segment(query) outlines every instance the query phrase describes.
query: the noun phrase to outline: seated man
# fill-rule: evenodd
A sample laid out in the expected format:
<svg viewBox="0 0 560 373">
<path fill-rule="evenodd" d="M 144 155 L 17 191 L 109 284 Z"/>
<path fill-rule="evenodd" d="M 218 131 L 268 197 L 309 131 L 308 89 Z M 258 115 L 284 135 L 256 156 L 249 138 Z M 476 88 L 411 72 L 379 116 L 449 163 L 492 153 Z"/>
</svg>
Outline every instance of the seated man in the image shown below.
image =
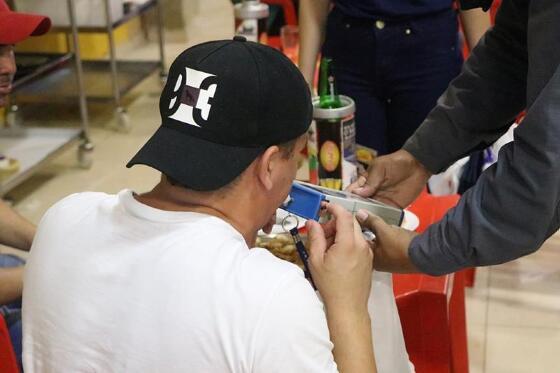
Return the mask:
<svg viewBox="0 0 560 373">
<path fill-rule="evenodd" d="M 50 29 L 50 21 L 47 17 L 35 15 L 11 12 L 4 0 L 0 0 L 0 109 L 7 104 L 7 97 L 11 91 L 11 85 L 16 69 L 13 48 L 15 44 L 24 40 L 33 35 L 42 35 Z M 0 313 L 4 318 L 9 330 L 16 356 L 21 361 L 21 299 L 23 283 L 23 260 L 13 255 L 0 255 Z M 35 226 L 14 211 L 0 199 L 0 244 L 26 251 L 30 249 L 35 231 Z"/>
<path fill-rule="evenodd" d="M 266 250 L 253 247 L 258 230 L 268 225 L 278 206 L 285 200 L 295 177 L 299 155 L 306 143 L 306 133 L 312 118 L 311 96 L 298 69 L 280 51 L 236 37 L 233 41 L 206 42 L 184 51 L 172 64 L 160 101 L 162 125 L 127 165 L 145 164 L 162 172 L 161 182 L 144 195 L 126 189 L 115 195 L 88 192 L 72 195 L 54 205 L 41 220 L 26 269 L 23 303 L 24 341 L 24 367 L 27 372 L 336 372 L 375 372 L 370 319 L 367 308 L 372 276 L 372 251 L 351 214 L 336 206 L 326 207 L 335 219 L 324 227 L 315 222 L 308 223 L 311 271 L 322 298 L 323 304 L 297 266 L 279 259 Z"/>
</svg>

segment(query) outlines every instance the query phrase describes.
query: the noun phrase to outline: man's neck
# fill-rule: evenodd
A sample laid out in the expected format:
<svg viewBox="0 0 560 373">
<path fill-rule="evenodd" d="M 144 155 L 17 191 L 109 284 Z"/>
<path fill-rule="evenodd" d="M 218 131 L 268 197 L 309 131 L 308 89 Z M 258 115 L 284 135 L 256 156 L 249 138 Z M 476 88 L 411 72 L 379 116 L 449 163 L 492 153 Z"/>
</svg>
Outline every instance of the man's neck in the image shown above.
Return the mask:
<svg viewBox="0 0 560 373">
<path fill-rule="evenodd" d="M 201 213 L 217 217 L 227 222 L 234 227 L 237 231 L 241 233 L 249 247 L 253 245 L 255 241 L 258 228 L 254 224 L 251 218 L 247 213 L 247 208 L 248 204 L 234 196 L 234 191 L 229 195 L 221 195 L 210 192 L 200 192 L 188 190 L 179 186 L 172 185 L 165 181 L 161 181 L 152 191 L 139 195 L 134 196 L 138 201 L 149 206 L 162 210 L 171 211 L 184 211 Z"/>
</svg>

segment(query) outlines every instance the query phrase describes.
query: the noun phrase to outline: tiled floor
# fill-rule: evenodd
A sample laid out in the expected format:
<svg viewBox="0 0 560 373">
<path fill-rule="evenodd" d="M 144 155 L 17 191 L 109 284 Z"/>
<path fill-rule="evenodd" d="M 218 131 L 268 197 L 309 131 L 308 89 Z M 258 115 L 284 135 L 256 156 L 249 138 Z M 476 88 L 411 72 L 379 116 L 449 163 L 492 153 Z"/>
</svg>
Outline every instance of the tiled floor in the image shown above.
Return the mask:
<svg viewBox="0 0 560 373">
<path fill-rule="evenodd" d="M 502 373 L 547 373 L 560 372 L 560 360 L 557 356 L 560 346 L 560 236 L 556 235 L 548 241 L 538 253 L 511 263 L 489 268 L 478 269 L 475 287 L 467 290 L 467 313 L 471 372 Z M 158 102 L 161 85 L 157 76 L 152 76 L 139 86 L 129 97 L 129 110 L 132 126 L 131 132 L 125 134 L 112 131 L 108 127 L 112 120 L 112 109 L 95 107 L 92 113 L 92 139 L 95 143 L 94 162 L 91 170 L 83 170 L 77 167 L 75 149 L 66 152 L 35 176 L 8 195 L 14 199 L 16 209 L 32 221 L 37 223 L 48 207 L 68 194 L 88 190 L 103 191 L 113 193 L 126 187 L 139 191 L 147 190 L 157 182 L 158 174 L 147 167 L 137 166 L 128 170 L 123 166 L 159 124 Z M 205 0 L 200 16 L 193 20 L 189 28 L 190 44 L 204 40 L 230 37 L 232 33 L 231 9 L 227 0 Z M 124 57 L 138 58 L 158 55 L 154 44 L 145 46 L 137 45 L 119 50 Z M 166 50 L 169 61 L 188 45 L 168 44 Z M 68 115 L 56 114 L 57 121 L 67 119 Z"/>
<path fill-rule="evenodd" d="M 558 233 L 547 241 L 537 253 L 510 263 L 478 270 L 475 288 L 467 290 L 467 315 L 471 369 L 472 373 L 485 372 L 489 373 L 500 372 L 520 372 L 529 373 L 560 372 L 560 361 L 556 354 L 560 345 L 560 237 Z"/>
</svg>

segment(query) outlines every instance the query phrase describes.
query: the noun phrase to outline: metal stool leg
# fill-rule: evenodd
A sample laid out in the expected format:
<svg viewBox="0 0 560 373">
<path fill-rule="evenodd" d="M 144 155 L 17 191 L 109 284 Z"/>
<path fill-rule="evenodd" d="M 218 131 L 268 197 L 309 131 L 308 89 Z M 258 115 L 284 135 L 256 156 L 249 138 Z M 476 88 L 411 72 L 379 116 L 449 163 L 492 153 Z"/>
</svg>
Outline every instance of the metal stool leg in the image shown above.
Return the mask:
<svg viewBox="0 0 560 373">
<path fill-rule="evenodd" d="M 68 0 L 68 5 L 72 36 L 74 57 L 76 68 L 76 73 L 79 95 L 80 115 L 81 113 L 82 127 L 81 142 L 78 149 L 78 162 L 82 168 L 87 168 L 91 167 L 92 161 L 92 154 L 94 147 L 90 140 L 89 133 L 89 120 L 87 108 L 87 103 L 83 78 L 83 70 L 79 44 L 77 20 L 74 0 Z"/>
<path fill-rule="evenodd" d="M 105 0 L 106 24 L 109 43 L 110 63 L 113 94 L 116 108 L 115 113 L 117 116 L 117 130 L 124 132 L 128 132 L 130 129 L 130 122 L 127 111 L 122 105 L 119 85 L 118 81 L 117 62 L 113 25 L 113 21 L 110 6 L 109 0 Z"/>
<path fill-rule="evenodd" d="M 165 60 L 165 53 L 164 49 L 165 43 L 164 37 L 163 22 L 163 14 L 161 0 L 156 0 L 157 24 L 158 40 L 159 44 L 160 64 L 160 77 L 163 83 L 167 78 L 167 70 Z"/>
</svg>

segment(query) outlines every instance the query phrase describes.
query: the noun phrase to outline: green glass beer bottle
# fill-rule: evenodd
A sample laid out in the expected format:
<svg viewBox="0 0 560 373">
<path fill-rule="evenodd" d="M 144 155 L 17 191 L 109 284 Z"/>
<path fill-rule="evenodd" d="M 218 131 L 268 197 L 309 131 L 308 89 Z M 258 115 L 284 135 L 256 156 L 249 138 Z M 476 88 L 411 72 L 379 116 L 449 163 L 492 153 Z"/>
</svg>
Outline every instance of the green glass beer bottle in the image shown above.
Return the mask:
<svg viewBox="0 0 560 373">
<path fill-rule="evenodd" d="M 328 57 L 322 57 L 320 65 L 319 87 L 319 106 L 324 109 L 334 108 L 338 108 L 342 106 L 339 96 L 336 89 L 336 84 L 333 72 L 333 60 Z"/>
</svg>

